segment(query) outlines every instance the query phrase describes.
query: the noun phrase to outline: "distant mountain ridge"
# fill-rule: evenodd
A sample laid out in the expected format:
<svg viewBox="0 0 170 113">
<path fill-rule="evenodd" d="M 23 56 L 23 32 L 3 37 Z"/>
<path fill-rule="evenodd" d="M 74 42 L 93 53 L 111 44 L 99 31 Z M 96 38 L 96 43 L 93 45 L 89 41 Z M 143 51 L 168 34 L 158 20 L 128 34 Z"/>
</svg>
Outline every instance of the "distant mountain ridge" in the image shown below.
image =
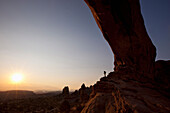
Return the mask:
<svg viewBox="0 0 170 113">
<path fill-rule="evenodd" d="M 11 90 L 7 91 L 0 91 L 0 99 L 3 100 L 18 99 L 28 98 L 32 97 L 36 95 L 33 91 L 23 90 Z"/>
<path fill-rule="evenodd" d="M 38 95 L 46 94 L 44 95 L 49 94 L 58 94 L 62 92 L 62 91 L 59 90 L 55 91 L 43 90 L 37 90 L 33 92 L 36 94 L 40 94 Z"/>
</svg>

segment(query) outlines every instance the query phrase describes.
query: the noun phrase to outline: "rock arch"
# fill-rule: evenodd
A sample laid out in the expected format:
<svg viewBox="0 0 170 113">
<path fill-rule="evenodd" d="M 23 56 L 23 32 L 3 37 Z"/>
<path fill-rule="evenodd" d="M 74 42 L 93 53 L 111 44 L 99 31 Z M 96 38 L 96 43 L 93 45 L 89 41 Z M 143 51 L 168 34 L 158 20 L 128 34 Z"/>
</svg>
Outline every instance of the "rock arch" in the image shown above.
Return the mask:
<svg viewBox="0 0 170 113">
<path fill-rule="evenodd" d="M 114 64 L 115 66 L 114 70 L 119 71 L 123 69 L 127 69 L 132 71 L 149 78 L 153 78 L 154 74 L 154 66 L 156 54 L 156 49 L 148 35 L 145 28 L 143 19 L 141 13 L 140 7 L 139 0 L 83 0 L 86 2 L 90 9 L 99 27 L 102 32 L 105 39 L 106 39 L 110 46 L 114 54 L 114 58 L 115 60 Z"/>
</svg>

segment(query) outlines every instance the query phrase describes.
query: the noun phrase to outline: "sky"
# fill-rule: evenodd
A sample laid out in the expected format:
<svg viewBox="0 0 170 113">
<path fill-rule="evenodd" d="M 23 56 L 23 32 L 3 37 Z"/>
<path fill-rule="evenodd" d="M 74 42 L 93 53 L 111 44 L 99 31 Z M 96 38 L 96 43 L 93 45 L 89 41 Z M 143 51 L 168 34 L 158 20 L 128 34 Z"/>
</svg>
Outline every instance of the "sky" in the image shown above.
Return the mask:
<svg viewBox="0 0 170 113">
<path fill-rule="evenodd" d="M 81 84 L 84 83 L 88 86 L 92 85 L 103 76 L 104 69 L 108 73 L 113 71 L 113 54 L 108 44 L 105 40 L 94 19 L 89 9 L 83 0 L 0 0 L 0 72 L 0 90 L 24 89 L 29 90 L 60 90 L 65 86 L 69 86 L 71 90 L 80 88 Z M 170 0 L 141 0 L 141 8 L 143 17 L 145 21 L 146 28 L 150 37 L 157 49 L 157 60 L 162 59 L 166 60 L 170 58 L 169 47 L 170 43 L 169 39 L 170 35 L 170 17 L 169 13 L 170 9 Z M 14 73 L 22 73 L 23 77 L 23 81 L 17 84 L 13 84 L 10 79 Z"/>
</svg>

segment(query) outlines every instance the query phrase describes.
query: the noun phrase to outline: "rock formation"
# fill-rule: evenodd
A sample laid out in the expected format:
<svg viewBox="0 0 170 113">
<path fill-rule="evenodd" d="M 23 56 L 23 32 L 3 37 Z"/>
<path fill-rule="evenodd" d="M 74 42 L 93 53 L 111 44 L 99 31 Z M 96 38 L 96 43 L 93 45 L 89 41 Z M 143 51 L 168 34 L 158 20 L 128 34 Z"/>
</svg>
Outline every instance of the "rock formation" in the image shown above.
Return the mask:
<svg viewBox="0 0 170 113">
<path fill-rule="evenodd" d="M 63 96 L 63 94 L 59 96 L 61 97 L 59 98 L 64 98 L 61 100 L 65 101 L 68 101 L 70 105 L 70 112 L 66 112 L 69 113 L 80 113 L 84 107 L 86 103 L 89 99 L 92 89 L 92 87 L 90 88 L 91 87 L 86 87 L 84 83 L 83 83 L 80 89 L 78 90 L 76 90 L 73 92 L 69 94 L 71 95 L 67 96 Z M 63 101 L 62 103 L 61 101 L 61 106 L 63 106 L 65 105 L 62 105 Z"/>
<path fill-rule="evenodd" d="M 160 87 L 165 90 L 169 90 L 170 91 L 169 87 L 170 89 L 170 60 L 168 61 L 158 60 L 160 61 L 156 61 L 155 66 L 155 79 L 159 86 Z"/>
<path fill-rule="evenodd" d="M 114 64 L 115 66 L 113 70 L 118 71 L 123 68 L 128 68 L 128 69 L 141 74 L 146 77 L 153 78 L 154 68 L 154 63 L 156 54 L 156 50 L 154 45 L 152 43 L 147 33 L 145 28 L 143 19 L 141 14 L 139 0 L 85 0 L 85 1 L 91 10 L 92 13 L 99 27 L 102 32 L 105 39 L 106 39 L 110 46 L 114 54 Z"/>
<path fill-rule="evenodd" d="M 93 98 L 90 100 L 82 111 L 81 113 L 131 113 L 135 112 L 135 108 L 134 110 L 132 106 L 131 106 L 121 97 L 119 92 L 114 92 L 116 93 L 97 93 L 94 98 Z"/>
<path fill-rule="evenodd" d="M 81 103 L 82 102 L 87 102 L 89 98 L 89 95 L 87 91 L 87 87 L 86 89 L 84 82 L 79 90 L 80 98 Z"/>
<path fill-rule="evenodd" d="M 59 110 L 60 108 L 60 113 L 69 113 L 70 111 L 70 105 L 68 101 L 66 100 L 64 100 L 61 104 Z"/>
<path fill-rule="evenodd" d="M 84 108 L 81 113 L 130 113 L 136 112 L 139 113 L 150 113 L 155 112 L 166 113 L 170 112 L 170 101 L 169 97 L 170 93 L 168 91 L 161 89 L 157 87 L 156 83 L 150 82 L 143 83 L 143 82 L 133 80 L 128 78 L 129 75 L 133 75 L 135 73 L 126 73 L 112 72 L 106 77 L 104 77 L 99 80 L 93 87 L 93 88 L 90 99 Z M 115 112 L 119 109 L 122 111 Z"/>
<path fill-rule="evenodd" d="M 170 112 L 170 84 L 169 86 L 170 80 L 170 70 L 170 61 L 157 61 L 155 64 L 156 48 L 152 43 L 146 31 L 141 13 L 140 8 L 139 0 L 84 0 L 90 8 L 93 15 L 99 27 L 102 32 L 104 37 L 108 42 L 114 54 L 115 62 L 114 72 L 109 73 L 106 77 L 101 78 L 96 84 L 92 86 L 92 92 L 89 100 L 86 104 L 81 113 L 154 113 L 158 112 L 162 113 L 166 113 Z"/>
<path fill-rule="evenodd" d="M 69 87 L 67 86 L 63 88 L 62 95 L 67 96 L 65 97 L 69 96 Z"/>
</svg>

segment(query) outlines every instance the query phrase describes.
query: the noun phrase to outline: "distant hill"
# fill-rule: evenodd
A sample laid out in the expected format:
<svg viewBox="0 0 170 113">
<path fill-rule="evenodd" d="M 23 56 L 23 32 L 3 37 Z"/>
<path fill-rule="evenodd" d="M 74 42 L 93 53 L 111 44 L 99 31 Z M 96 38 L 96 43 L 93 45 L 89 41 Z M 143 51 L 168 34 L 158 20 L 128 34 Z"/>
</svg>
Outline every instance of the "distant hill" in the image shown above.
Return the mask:
<svg viewBox="0 0 170 113">
<path fill-rule="evenodd" d="M 34 91 L 35 94 L 44 95 L 54 95 L 59 94 L 63 91 L 54 91 L 42 90 L 38 90 Z"/>
<path fill-rule="evenodd" d="M 36 95 L 33 91 L 21 90 L 11 90 L 9 91 L 0 91 L 0 99 L 3 100 L 20 99 L 27 98 L 28 98 L 36 96 Z"/>
</svg>

